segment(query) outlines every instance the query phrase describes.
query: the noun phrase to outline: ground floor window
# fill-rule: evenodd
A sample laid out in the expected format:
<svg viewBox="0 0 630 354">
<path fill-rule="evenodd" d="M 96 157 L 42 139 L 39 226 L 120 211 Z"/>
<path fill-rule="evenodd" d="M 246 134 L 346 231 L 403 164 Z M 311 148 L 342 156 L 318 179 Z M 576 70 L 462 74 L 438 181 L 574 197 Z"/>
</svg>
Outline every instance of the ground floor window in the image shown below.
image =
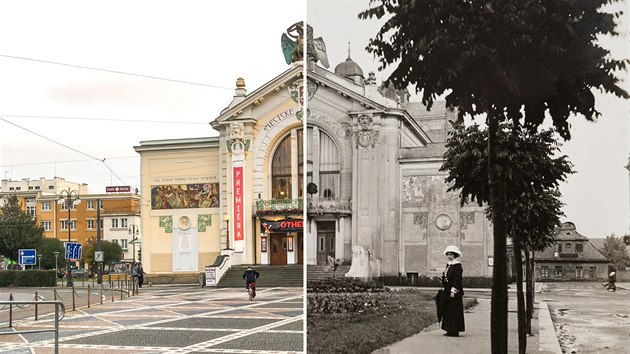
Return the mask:
<svg viewBox="0 0 630 354">
<path fill-rule="evenodd" d="M 562 270 L 562 266 L 555 266 L 555 277 L 558 278 L 562 278 L 563 274 Z"/>
<path fill-rule="evenodd" d="M 583 279 L 583 267 L 581 266 L 577 266 L 576 269 L 576 279 Z"/>
<path fill-rule="evenodd" d="M 596 266 L 591 266 L 589 270 L 589 272 L 590 278 L 595 278 L 596 276 Z"/>
<path fill-rule="evenodd" d="M 542 266 L 541 269 L 541 277 L 544 278 L 549 278 L 549 267 L 547 266 Z"/>
</svg>

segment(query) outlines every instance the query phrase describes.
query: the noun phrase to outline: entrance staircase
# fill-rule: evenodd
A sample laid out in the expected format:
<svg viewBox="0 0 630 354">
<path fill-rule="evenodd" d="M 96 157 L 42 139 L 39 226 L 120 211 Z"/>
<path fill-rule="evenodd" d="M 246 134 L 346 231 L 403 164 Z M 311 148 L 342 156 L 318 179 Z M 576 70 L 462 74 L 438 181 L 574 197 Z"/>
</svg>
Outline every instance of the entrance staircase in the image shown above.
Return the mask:
<svg viewBox="0 0 630 354">
<path fill-rule="evenodd" d="M 268 288 L 271 287 L 303 287 L 303 265 L 257 265 L 252 267 L 261 274 L 256 282 L 256 286 Z M 245 282 L 242 276 L 247 268 L 247 265 L 234 265 L 227 271 L 219 283 L 217 287 L 245 287 Z"/>
<path fill-rule="evenodd" d="M 327 265 L 307 265 L 307 280 L 318 280 L 322 279 L 331 278 L 334 276 L 339 277 L 344 277 L 345 273 L 347 273 L 350 269 L 351 265 L 339 265 L 336 271 L 337 272 L 333 272 L 331 267 Z"/>
</svg>

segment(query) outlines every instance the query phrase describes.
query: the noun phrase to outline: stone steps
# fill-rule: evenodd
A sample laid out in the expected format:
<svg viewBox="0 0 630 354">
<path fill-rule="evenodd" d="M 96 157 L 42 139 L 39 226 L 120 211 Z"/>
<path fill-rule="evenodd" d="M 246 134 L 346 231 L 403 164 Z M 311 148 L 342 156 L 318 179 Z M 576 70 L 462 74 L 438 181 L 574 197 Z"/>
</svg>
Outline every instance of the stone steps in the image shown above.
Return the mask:
<svg viewBox="0 0 630 354">
<path fill-rule="evenodd" d="M 260 287 L 303 287 L 303 281 L 304 277 L 303 270 L 303 265 L 283 265 L 279 266 L 263 265 L 258 265 L 253 268 L 261 274 L 255 284 Z M 237 265 L 231 267 L 220 281 L 217 287 L 244 287 L 245 282 L 242 276 L 248 266 Z"/>
</svg>

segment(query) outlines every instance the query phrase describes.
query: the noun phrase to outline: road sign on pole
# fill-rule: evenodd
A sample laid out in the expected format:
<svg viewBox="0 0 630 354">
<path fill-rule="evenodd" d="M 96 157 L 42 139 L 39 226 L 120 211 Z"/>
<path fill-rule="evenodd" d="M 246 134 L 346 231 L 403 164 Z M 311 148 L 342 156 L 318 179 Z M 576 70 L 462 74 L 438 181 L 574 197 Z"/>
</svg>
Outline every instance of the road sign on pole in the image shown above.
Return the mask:
<svg viewBox="0 0 630 354">
<path fill-rule="evenodd" d="M 65 255 L 65 259 L 81 259 L 82 249 L 81 245 L 80 243 L 70 242 L 66 242 Z"/>
<path fill-rule="evenodd" d="M 95 251 L 95 261 L 98 262 L 103 262 L 104 260 L 104 251 Z"/>
<path fill-rule="evenodd" d="M 34 249 L 20 249 L 19 252 L 18 263 L 21 265 L 35 265 L 36 263 L 36 250 Z"/>
</svg>

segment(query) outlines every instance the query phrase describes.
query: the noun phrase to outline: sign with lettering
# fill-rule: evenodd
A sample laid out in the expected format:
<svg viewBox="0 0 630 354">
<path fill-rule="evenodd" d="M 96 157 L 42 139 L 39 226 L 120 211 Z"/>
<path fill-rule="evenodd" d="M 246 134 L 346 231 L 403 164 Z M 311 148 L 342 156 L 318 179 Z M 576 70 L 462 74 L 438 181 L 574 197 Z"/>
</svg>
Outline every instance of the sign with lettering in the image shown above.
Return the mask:
<svg viewBox="0 0 630 354">
<path fill-rule="evenodd" d="M 243 223 L 244 219 L 243 200 L 243 169 L 242 165 L 237 167 L 233 167 L 233 210 L 234 216 L 233 220 L 234 238 L 235 241 L 240 241 L 244 239 L 244 227 Z"/>
<path fill-rule="evenodd" d="M 131 187 L 129 186 L 107 186 L 106 188 L 106 192 L 109 193 L 116 193 L 129 192 L 131 191 Z"/>
<path fill-rule="evenodd" d="M 281 221 L 263 221 L 263 227 L 273 232 L 303 232 L 303 220 L 294 220 L 288 219 Z"/>
</svg>

